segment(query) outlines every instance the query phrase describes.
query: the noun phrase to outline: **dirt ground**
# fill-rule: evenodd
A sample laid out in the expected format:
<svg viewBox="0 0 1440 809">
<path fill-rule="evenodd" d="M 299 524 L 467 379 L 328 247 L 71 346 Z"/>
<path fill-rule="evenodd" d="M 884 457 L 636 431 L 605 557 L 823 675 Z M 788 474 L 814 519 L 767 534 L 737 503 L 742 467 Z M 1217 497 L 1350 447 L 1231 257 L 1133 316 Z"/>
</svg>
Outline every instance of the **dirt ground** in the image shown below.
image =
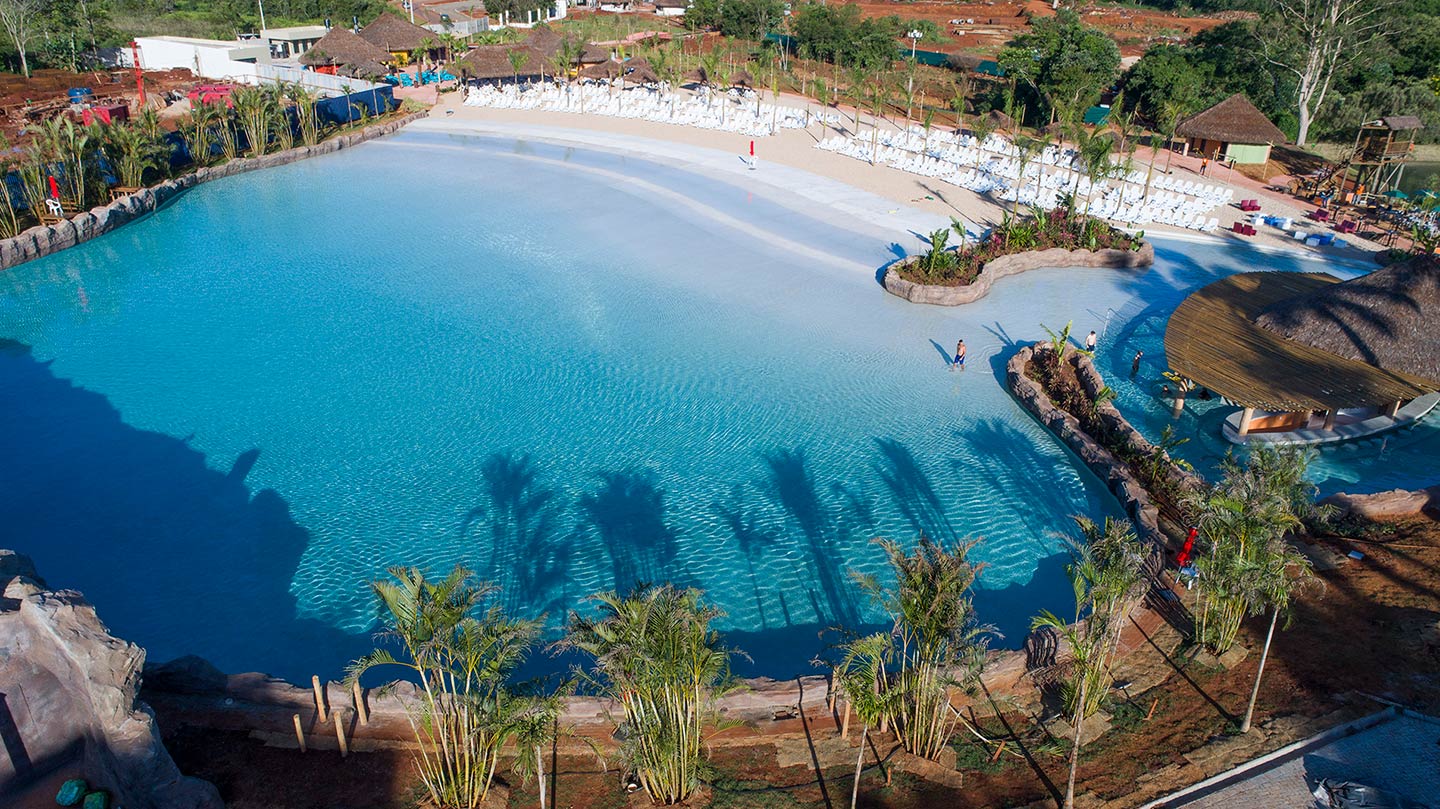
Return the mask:
<svg viewBox="0 0 1440 809">
<path fill-rule="evenodd" d="M 1028 28 L 1030 19 L 1054 16 L 1049 2 L 1008 0 L 986 3 L 961 3 L 920 0 L 916 2 L 895 2 L 891 0 L 862 0 L 859 4 L 866 16 L 885 16 L 896 14 L 909 19 L 921 18 L 935 21 L 948 36 L 944 43 L 920 42 L 920 48 L 949 52 L 964 51 L 986 56 L 994 56 L 1007 41 Z M 1234 14 L 1203 16 L 1181 16 L 1156 9 L 1089 5 L 1079 9 L 1084 21 L 1111 34 L 1121 47 L 1123 56 L 1139 56 L 1149 45 L 1159 42 L 1178 42 L 1235 18 Z"/>
<path fill-rule="evenodd" d="M 1111 706 L 1111 729 L 1084 747 L 1079 777 L 1080 806 L 1131 807 L 1391 702 L 1440 714 L 1440 514 L 1397 522 L 1356 524 L 1306 544 L 1324 586 L 1305 593 L 1297 605 L 1292 626 L 1277 633 L 1261 691 L 1254 729 L 1246 737 L 1234 734 L 1259 660 L 1254 652 L 1227 670 L 1190 659 L 1181 634 L 1186 619 L 1180 611 L 1153 622 L 1117 672 L 1120 683 L 1159 683 L 1116 688 Z M 240 733 L 181 729 L 161 711 L 159 719 L 169 745 L 183 771 L 215 782 L 229 806 L 310 809 L 333 806 L 382 809 L 415 805 L 417 794 L 408 752 L 397 750 L 353 754 L 343 762 L 335 752 L 271 748 Z M 978 704 L 980 732 L 1008 741 L 1003 751 L 962 738 L 955 743 L 956 764 L 938 769 L 904 755 L 889 735 L 872 735 L 861 783 L 860 806 L 889 808 L 1047 806 L 1064 782 L 1066 742 L 1051 735 L 1029 714 L 1008 708 L 1002 698 L 998 719 Z M 717 807 L 837 807 L 848 803 L 859 732 L 852 726 L 850 741 L 839 738 L 837 723 L 829 718 L 804 720 L 797 732 L 714 741 L 709 785 L 690 805 Z M 642 795 L 626 795 L 616 770 L 604 771 L 592 754 L 568 754 L 552 760 L 550 790 L 559 808 L 594 809 L 650 805 Z M 535 781 L 522 785 L 512 775 L 493 795 L 493 806 L 530 807 L 539 802 Z M 1248 624 L 1241 644 L 1258 651 L 1265 625 L 1257 618 Z"/>
<path fill-rule="evenodd" d="M 132 114 L 138 110 L 138 94 L 134 72 L 130 70 L 94 71 L 78 74 L 63 70 L 46 69 L 34 71 L 30 78 L 12 74 L 0 74 L 0 132 L 12 143 L 22 140 L 21 131 L 25 126 L 47 120 L 67 110 L 70 105 L 67 93 L 70 88 L 88 88 L 92 91 L 94 104 L 101 105 L 123 103 L 129 107 Z M 184 92 L 199 82 L 192 72 L 184 69 L 166 71 L 144 71 L 146 93 L 157 98 L 167 93 Z"/>
</svg>

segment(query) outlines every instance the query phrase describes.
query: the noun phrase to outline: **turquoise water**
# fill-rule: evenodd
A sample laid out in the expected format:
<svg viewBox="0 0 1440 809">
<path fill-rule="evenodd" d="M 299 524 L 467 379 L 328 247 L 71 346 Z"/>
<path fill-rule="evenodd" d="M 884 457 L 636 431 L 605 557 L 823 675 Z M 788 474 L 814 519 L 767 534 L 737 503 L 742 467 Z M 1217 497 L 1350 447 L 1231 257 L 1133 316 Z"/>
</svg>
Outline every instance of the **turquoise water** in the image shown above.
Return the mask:
<svg viewBox="0 0 1440 809">
<path fill-rule="evenodd" d="M 1165 367 L 1163 335 L 1170 314 L 1191 291 L 1222 276 L 1236 272 L 1268 269 L 1331 273 L 1346 279 L 1370 268 L 1334 265 L 1237 248 L 1218 260 L 1195 261 L 1188 245 L 1158 241 L 1157 267 L 1150 275 L 1150 289 L 1108 316 L 1105 338 L 1095 359 L 1104 377 L 1117 392 L 1116 405 L 1150 440 L 1158 440 L 1168 426 L 1175 436 L 1189 439 L 1172 453 L 1192 463 L 1200 474 L 1213 478 L 1220 462 L 1234 446 L 1221 436 L 1221 424 L 1235 409 L 1216 398 L 1206 401 L 1190 396 L 1180 417 L 1173 417 L 1170 401 L 1162 397 Z M 1440 476 L 1440 416 L 1433 414 L 1416 425 L 1379 436 L 1322 447 L 1309 475 L 1322 496 L 1338 492 L 1362 493 L 1433 485 Z M 1144 350 L 1140 373 L 1129 375 L 1136 350 Z"/>
<path fill-rule="evenodd" d="M 411 133 L 325 157 L 204 185 L 139 224 L 0 276 L 0 541 L 32 555 L 53 586 L 83 590 L 115 633 L 146 646 L 153 660 L 200 653 L 226 670 L 333 676 L 370 645 L 375 611 L 366 584 L 394 564 L 474 567 L 518 612 L 547 615 L 552 632 L 587 593 L 649 579 L 697 584 L 725 611 L 731 642 L 752 655 L 745 672 L 789 676 L 808 670 L 823 627 L 879 620 L 850 577 L 882 568 L 872 537 L 979 538 L 981 614 L 1018 646 L 1035 611 L 1069 609 L 1059 537 L 1074 514 L 1117 514 L 1102 486 L 1012 402 L 999 382 L 1008 346 L 1073 318 L 1081 335 L 1139 296 L 1157 299 L 1243 263 L 1214 247 L 1183 246 L 1152 272 L 1041 271 L 1008 281 L 981 303 L 959 310 L 913 306 L 880 292 L 874 269 L 918 242 L 910 235 L 828 222 L 770 194 L 633 158 L 537 143 Z M 970 370 L 952 374 L 942 356 L 962 336 L 970 347 Z"/>
</svg>

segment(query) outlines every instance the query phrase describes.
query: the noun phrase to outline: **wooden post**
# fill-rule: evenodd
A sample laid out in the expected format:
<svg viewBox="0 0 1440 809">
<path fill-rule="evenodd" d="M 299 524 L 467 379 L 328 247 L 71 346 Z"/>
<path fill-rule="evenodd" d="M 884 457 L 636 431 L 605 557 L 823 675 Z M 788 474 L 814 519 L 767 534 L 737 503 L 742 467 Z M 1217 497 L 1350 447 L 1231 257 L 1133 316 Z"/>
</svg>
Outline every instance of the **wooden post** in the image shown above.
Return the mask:
<svg viewBox="0 0 1440 809">
<path fill-rule="evenodd" d="M 1323 426 L 1324 431 L 1334 431 L 1337 412 L 1334 408 L 1326 411 Z"/>
<path fill-rule="evenodd" d="M 990 758 L 990 762 L 993 763 L 998 760 L 1004 751 L 1009 741 L 1003 739 Z"/>
<path fill-rule="evenodd" d="M 342 758 L 348 757 L 348 746 L 345 734 L 343 709 L 334 712 L 333 716 L 335 731 L 340 752 Z"/>
<path fill-rule="evenodd" d="M 1251 407 L 1245 407 L 1242 411 L 1237 432 L 1238 436 L 1243 438 L 1248 435 L 1254 416 L 1255 408 Z"/>
<path fill-rule="evenodd" d="M 292 717 L 297 740 L 300 751 L 303 753 L 307 751 L 307 747 L 302 726 L 301 719 L 299 714 L 294 714 Z"/>
<path fill-rule="evenodd" d="M 324 692 L 318 675 L 312 675 L 312 684 L 319 721 L 323 723 L 327 720 L 327 713 L 325 703 Z"/>
<path fill-rule="evenodd" d="M 1145 721 L 1148 721 L 1152 718 L 1158 704 L 1158 697 L 1152 701 L 1152 704 L 1146 714 Z"/>
<path fill-rule="evenodd" d="M 842 737 L 848 741 L 848 731 L 850 723 L 851 707 L 851 702 L 847 698 L 845 701 L 845 709 L 842 722 L 841 733 Z"/>
<path fill-rule="evenodd" d="M 362 691 L 357 679 L 352 685 L 352 691 L 354 699 L 355 707 L 360 725 L 364 726 L 368 726 L 368 712 L 366 708 Z"/>
<path fill-rule="evenodd" d="M 1397 400 L 1388 407 L 1387 408 L 1384 414 L 1390 418 L 1394 418 L 1398 417 L 1398 413 L 1403 405 L 1403 400 Z"/>
</svg>

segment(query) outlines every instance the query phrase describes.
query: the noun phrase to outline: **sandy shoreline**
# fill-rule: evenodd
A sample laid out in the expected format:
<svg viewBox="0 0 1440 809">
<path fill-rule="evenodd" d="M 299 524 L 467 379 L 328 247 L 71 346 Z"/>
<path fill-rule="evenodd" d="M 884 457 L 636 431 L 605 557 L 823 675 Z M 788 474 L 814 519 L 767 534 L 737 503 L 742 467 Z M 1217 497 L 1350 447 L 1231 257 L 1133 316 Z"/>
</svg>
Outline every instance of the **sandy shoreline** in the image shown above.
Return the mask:
<svg viewBox="0 0 1440 809">
<path fill-rule="evenodd" d="M 524 137 L 623 152 L 681 166 L 740 185 L 766 186 L 774 200 L 816 217 L 849 227 L 860 223 L 880 237 L 918 246 L 916 235 L 946 225 L 956 216 L 979 231 L 998 223 L 1006 209 L 988 197 L 947 183 L 813 148 L 822 136 L 818 125 L 807 130 L 785 129 L 770 137 L 754 139 L 759 168 L 750 172 L 744 161 L 752 138 L 739 134 L 599 115 L 464 106 L 459 92 L 442 95 L 430 118 L 411 125 L 414 129 Z M 1238 237 L 1225 230 L 1212 235 L 1153 223 L 1143 230 L 1157 237 L 1195 243 L 1232 243 L 1319 260 L 1373 267 L 1370 254 L 1376 245 L 1340 249 L 1307 247 L 1274 228 L 1261 227 L 1256 237 Z M 1265 213 L 1306 221 L 1297 200 L 1281 200 L 1244 176 L 1218 177 L 1211 175 L 1205 181 L 1234 188 L 1236 199 L 1261 197 Z M 1224 228 L 1244 216 L 1234 204 L 1213 210 Z M 1175 155 L 1171 173 L 1199 175 L 1187 166 L 1189 159 Z M 804 107 L 805 99 L 785 97 L 782 102 Z M 1136 161 L 1149 159 L 1143 149 Z"/>
</svg>

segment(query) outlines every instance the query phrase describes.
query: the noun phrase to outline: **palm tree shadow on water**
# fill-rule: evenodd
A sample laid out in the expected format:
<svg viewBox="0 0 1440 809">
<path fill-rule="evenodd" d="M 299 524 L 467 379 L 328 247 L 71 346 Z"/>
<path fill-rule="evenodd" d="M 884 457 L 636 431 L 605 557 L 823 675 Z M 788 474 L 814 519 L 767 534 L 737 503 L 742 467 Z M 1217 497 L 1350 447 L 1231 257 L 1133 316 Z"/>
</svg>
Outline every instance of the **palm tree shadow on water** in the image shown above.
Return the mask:
<svg viewBox="0 0 1440 809">
<path fill-rule="evenodd" d="M 560 524 L 565 514 L 553 490 L 542 485 L 542 473 L 530 455 L 506 451 L 491 454 L 480 466 L 483 481 L 481 502 L 468 511 L 460 526 L 460 534 L 482 546 L 476 550 L 485 561 L 477 567 L 481 577 L 500 587 L 500 602 L 513 611 L 536 615 L 563 610 L 572 594 L 570 577 L 573 544 L 563 541 Z"/>
<path fill-rule="evenodd" d="M 0 544 L 30 555 L 51 587 L 80 589 L 115 635 L 146 647 L 152 663 L 196 653 L 228 671 L 251 671 L 259 660 L 279 661 L 269 673 L 302 682 L 312 673 L 329 674 L 370 647 L 369 634 L 344 632 L 322 621 L 299 617 L 291 584 L 311 536 L 292 519 L 288 502 L 275 490 L 251 491 L 244 482 L 251 468 L 265 460 L 262 449 L 247 450 L 228 471 L 221 471 L 184 439 L 131 427 L 104 395 L 83 389 L 53 374 L 49 363 L 35 360 L 28 345 L 0 339 Z"/>
</svg>

